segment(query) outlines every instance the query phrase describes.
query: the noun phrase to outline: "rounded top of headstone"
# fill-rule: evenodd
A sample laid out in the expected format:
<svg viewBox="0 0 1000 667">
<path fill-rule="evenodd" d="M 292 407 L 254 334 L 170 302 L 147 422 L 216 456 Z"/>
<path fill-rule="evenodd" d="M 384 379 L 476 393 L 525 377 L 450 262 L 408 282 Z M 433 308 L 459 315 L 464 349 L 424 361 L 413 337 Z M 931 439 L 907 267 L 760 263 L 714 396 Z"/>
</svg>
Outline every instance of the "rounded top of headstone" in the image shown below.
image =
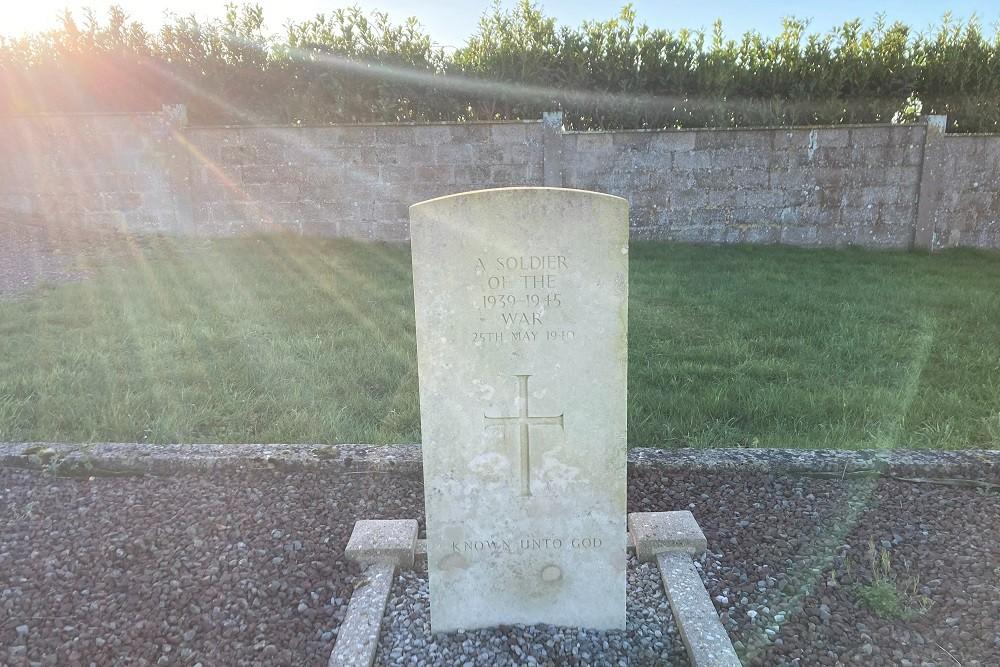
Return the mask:
<svg viewBox="0 0 1000 667">
<path fill-rule="evenodd" d="M 571 199 L 576 198 L 590 198 L 612 202 L 618 202 L 626 207 L 629 203 L 624 198 L 604 193 L 570 188 L 550 187 L 504 187 L 476 190 L 447 195 L 415 203 L 409 207 L 411 211 L 419 207 L 439 204 L 452 201 L 457 202 L 471 199 L 517 197 L 538 197 Z"/>
</svg>

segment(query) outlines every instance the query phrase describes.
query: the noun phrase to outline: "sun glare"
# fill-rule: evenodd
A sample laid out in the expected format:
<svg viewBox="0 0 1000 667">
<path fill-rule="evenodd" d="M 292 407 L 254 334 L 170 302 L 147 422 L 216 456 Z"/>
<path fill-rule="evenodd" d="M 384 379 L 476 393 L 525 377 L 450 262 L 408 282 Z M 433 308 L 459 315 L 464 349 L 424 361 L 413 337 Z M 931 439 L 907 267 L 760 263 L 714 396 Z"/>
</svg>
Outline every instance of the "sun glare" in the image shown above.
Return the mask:
<svg viewBox="0 0 1000 667">
<path fill-rule="evenodd" d="M 32 3 L 12 1 L 0 3 L 0 36 L 9 38 L 53 28 L 66 5 L 58 0 L 38 0 Z"/>
<path fill-rule="evenodd" d="M 1000 664 L 997 613 L 1000 528 L 1000 67 L 1000 25 L 947 15 L 925 32 L 903 12 L 832 28 L 794 17 L 726 32 L 692 16 L 643 15 L 629 3 L 600 20 L 577 20 L 574 11 L 606 11 L 591 0 L 125 0 L 0 0 L 0 664 L 426 664 L 553 665 Z M 450 11 L 456 40 L 433 24 Z M 722 16 L 739 24 L 736 0 Z"/>
</svg>

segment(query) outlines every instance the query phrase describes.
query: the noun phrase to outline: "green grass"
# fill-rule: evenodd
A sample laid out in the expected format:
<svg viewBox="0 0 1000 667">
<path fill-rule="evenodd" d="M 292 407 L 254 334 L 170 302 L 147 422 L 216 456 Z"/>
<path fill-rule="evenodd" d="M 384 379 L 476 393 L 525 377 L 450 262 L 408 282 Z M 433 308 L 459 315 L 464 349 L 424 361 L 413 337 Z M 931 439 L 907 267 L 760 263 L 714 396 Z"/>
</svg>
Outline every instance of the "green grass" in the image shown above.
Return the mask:
<svg viewBox="0 0 1000 667">
<path fill-rule="evenodd" d="M 408 442 L 420 440 L 409 258 L 405 247 L 276 236 L 256 239 L 156 243 L 109 263 L 89 281 L 46 288 L 19 300 L 0 301 L 0 440 L 200 442 Z M 629 440 L 633 445 L 873 448 L 902 447 L 937 448 L 1000 447 L 1000 254 L 968 251 L 937 255 L 766 247 L 706 247 L 635 243 L 631 255 Z"/>
</svg>

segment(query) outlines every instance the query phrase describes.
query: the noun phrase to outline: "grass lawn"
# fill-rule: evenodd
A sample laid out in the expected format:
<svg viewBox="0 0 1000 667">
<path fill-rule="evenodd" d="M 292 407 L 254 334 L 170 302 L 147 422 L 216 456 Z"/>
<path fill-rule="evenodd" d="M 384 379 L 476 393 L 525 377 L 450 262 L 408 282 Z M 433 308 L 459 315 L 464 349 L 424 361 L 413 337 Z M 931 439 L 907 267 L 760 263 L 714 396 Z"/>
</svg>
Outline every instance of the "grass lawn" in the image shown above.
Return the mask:
<svg viewBox="0 0 1000 667">
<path fill-rule="evenodd" d="M 0 301 L 0 441 L 277 442 L 411 442 L 420 440 L 409 256 L 405 247 L 279 236 L 255 239 L 167 242 L 138 246 L 84 282 L 48 287 L 21 299 Z M 708 247 L 634 243 L 631 250 L 629 440 L 632 445 L 874 448 L 897 447 L 1000 448 L 1000 254 L 968 251 L 936 255 L 765 247 Z"/>
</svg>

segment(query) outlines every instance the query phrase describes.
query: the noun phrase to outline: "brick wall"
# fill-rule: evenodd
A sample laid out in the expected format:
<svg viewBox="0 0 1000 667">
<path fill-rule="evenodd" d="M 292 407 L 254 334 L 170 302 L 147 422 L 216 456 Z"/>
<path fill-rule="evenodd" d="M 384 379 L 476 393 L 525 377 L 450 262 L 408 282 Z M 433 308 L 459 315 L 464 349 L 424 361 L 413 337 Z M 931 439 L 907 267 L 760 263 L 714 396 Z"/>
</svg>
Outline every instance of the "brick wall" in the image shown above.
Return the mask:
<svg viewBox="0 0 1000 667">
<path fill-rule="evenodd" d="M 0 119 L 0 217 L 21 216 L 159 232 L 222 235 L 286 229 L 302 233 L 393 241 L 408 239 L 407 206 L 429 198 L 474 189 L 520 185 L 547 185 L 589 189 L 621 195 L 630 201 L 633 237 L 698 242 L 784 243 L 797 245 L 942 248 L 961 245 L 1000 248 L 1000 135 L 957 136 L 940 134 L 933 124 L 727 130 L 626 131 L 585 133 L 561 132 L 558 116 L 547 114 L 543 122 L 297 127 L 184 127 L 183 111 L 173 107 L 156 114 L 53 116 Z"/>
</svg>

